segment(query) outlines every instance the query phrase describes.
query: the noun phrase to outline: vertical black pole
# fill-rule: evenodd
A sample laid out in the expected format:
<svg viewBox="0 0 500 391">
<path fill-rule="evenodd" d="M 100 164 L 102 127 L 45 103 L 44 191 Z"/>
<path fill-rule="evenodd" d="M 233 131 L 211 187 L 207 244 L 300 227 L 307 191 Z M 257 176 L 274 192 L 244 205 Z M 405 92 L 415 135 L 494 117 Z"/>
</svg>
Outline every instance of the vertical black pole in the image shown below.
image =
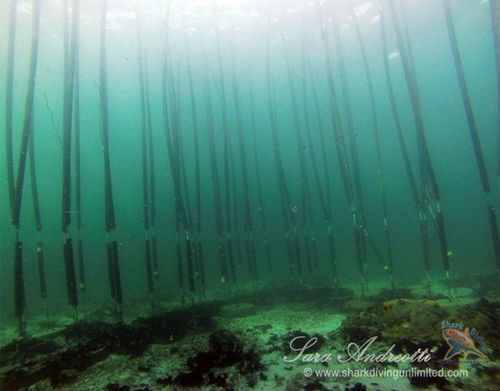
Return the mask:
<svg viewBox="0 0 500 391">
<path fill-rule="evenodd" d="M 101 5 L 100 36 L 100 82 L 99 86 L 102 139 L 102 146 L 104 161 L 105 211 L 105 229 L 107 233 L 107 246 L 108 272 L 111 289 L 111 295 L 115 302 L 116 311 L 115 312 L 117 322 L 123 322 L 123 303 L 121 282 L 121 278 L 119 270 L 119 263 L 118 248 L 116 240 L 111 239 L 116 226 L 111 176 L 111 171 L 109 147 L 109 122 L 108 99 L 107 74 L 106 41 L 106 30 L 107 0 L 102 0 Z"/>
<path fill-rule="evenodd" d="M 461 58 L 457 39 L 449 0 L 443 0 L 443 5 L 445 13 L 445 17 L 452 54 L 464 108 L 472 144 L 478 169 L 483 191 L 486 195 L 487 199 L 487 205 L 486 210 L 489 222 L 490 231 L 492 237 L 493 247 L 497 268 L 500 268 L 500 251 L 498 245 L 499 239 L 496 212 L 494 207 L 490 199 L 490 186 L 488 174 L 483 155 L 478 131 L 472 106 L 472 102 L 469 94 Z M 491 0 L 491 4 L 495 3 L 495 0 Z M 492 10 L 494 10 L 495 5 L 492 5 Z"/>
<path fill-rule="evenodd" d="M 14 302 L 15 306 L 14 311 L 15 316 L 18 318 L 19 326 L 19 333 L 22 338 L 25 334 L 25 326 L 24 311 L 26 303 L 25 300 L 24 272 L 23 269 L 23 246 L 21 241 L 16 240 L 15 244 L 14 259 Z"/>
<path fill-rule="evenodd" d="M 364 42 L 358 22 L 355 14 L 353 11 L 352 13 L 355 29 L 362 57 L 363 67 L 365 72 L 368 90 L 370 98 L 370 105 L 372 122 L 374 134 L 377 164 L 377 171 L 379 184 L 379 188 L 382 202 L 382 211 L 384 230 L 386 248 L 387 254 L 386 261 L 384 265 L 384 268 L 389 278 L 390 285 L 393 290 L 394 288 L 393 259 L 392 258 L 392 242 L 388 220 L 388 207 L 385 186 L 385 178 L 382 157 L 382 150 L 380 140 L 380 134 L 378 116 L 376 106 L 376 100 L 372 78 Z"/>
<path fill-rule="evenodd" d="M 64 77 L 63 104 L 63 151 L 62 174 L 62 231 L 64 236 L 63 251 L 64 256 L 68 301 L 75 311 L 75 318 L 77 315 L 78 297 L 77 290 L 73 248 L 73 242 L 69 235 L 69 228 L 71 224 L 71 218 L 72 212 L 71 205 L 71 151 L 73 116 L 73 110 L 75 78 L 75 66 L 77 53 L 79 20 L 79 0 L 73 0 L 73 16 L 70 23 L 68 0 L 64 2 Z"/>
<path fill-rule="evenodd" d="M 40 4 L 38 0 L 33 0 L 32 5 L 33 12 L 32 17 L 30 60 L 27 89 L 21 138 L 20 152 L 18 162 L 17 173 L 11 205 L 11 221 L 16 231 L 16 239 L 14 255 L 14 294 L 15 314 L 19 322 L 19 332 L 21 337 L 25 337 L 25 322 L 24 318 L 25 296 L 22 243 L 19 238 L 20 218 L 26 166 L 26 159 L 29 151 L 33 129 L 34 96 L 36 80 L 38 58 L 40 13 Z M 14 173 L 13 160 L 8 156 L 13 156 L 12 149 L 12 96 L 13 68 L 9 69 L 13 65 L 15 38 L 15 17 L 17 2 L 13 0 L 11 14 L 14 18 L 11 22 L 9 34 L 9 57 L 8 61 L 7 102 L 6 122 L 8 127 L 7 132 L 7 148 L 8 166 L 8 176 Z M 42 227 L 38 218 L 35 222 L 37 227 Z M 31 190 L 35 190 L 32 195 L 37 196 L 35 187 Z M 38 200 L 34 200 L 36 206 Z M 30 148 L 33 149 L 33 143 Z M 34 164 L 34 158 L 31 163 Z"/>
</svg>

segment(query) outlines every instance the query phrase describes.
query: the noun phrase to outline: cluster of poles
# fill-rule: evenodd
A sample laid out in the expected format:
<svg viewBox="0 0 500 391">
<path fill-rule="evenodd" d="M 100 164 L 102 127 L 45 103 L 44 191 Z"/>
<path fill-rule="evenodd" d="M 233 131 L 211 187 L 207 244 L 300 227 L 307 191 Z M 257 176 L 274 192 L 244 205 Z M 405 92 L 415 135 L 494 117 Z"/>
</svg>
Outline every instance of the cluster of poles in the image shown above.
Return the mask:
<svg viewBox="0 0 500 391">
<path fill-rule="evenodd" d="M 315 82 L 305 32 L 299 46 L 301 53 L 298 65 L 290 57 L 289 38 L 276 15 L 268 12 L 264 71 L 263 90 L 257 95 L 255 85 L 242 94 L 243 86 L 237 71 L 235 50 L 232 46 L 229 55 L 223 50 L 223 39 L 216 4 L 212 3 L 215 71 L 205 63 L 195 65 L 202 70 L 201 84 L 193 79 L 194 60 L 184 10 L 181 6 L 182 34 L 175 35 L 184 51 L 187 97 L 181 97 L 178 64 L 171 52 L 171 6 L 167 9 L 161 57 L 161 124 L 155 124 L 152 106 L 151 77 L 143 11 L 136 8 L 136 22 L 140 124 L 144 249 L 144 268 L 151 307 L 155 308 L 160 274 L 156 224 L 157 210 L 157 172 L 168 170 L 174 197 L 175 219 L 175 249 L 169 252 L 175 260 L 182 302 L 195 300 L 196 293 L 204 297 L 206 286 L 206 269 L 216 269 L 221 284 L 234 284 L 244 277 L 256 283 L 262 274 L 273 272 L 273 263 L 269 230 L 269 210 L 265 210 L 262 160 L 258 150 L 257 130 L 264 128 L 269 131 L 279 202 L 277 209 L 282 219 L 283 237 L 290 275 L 300 280 L 313 272 L 321 262 L 318 252 L 317 227 L 313 223 L 316 212 L 324 223 L 333 286 L 339 285 L 332 190 L 333 172 L 337 167 L 349 209 L 362 294 L 367 290 L 368 259 L 371 253 L 388 276 L 391 288 L 395 287 L 392 243 L 381 141 L 381 129 L 373 73 L 358 15 L 352 10 L 351 15 L 369 99 L 369 118 L 374 141 L 383 223 L 383 240 L 375 240 L 368 225 L 352 101 L 338 19 L 327 19 L 323 8 L 329 4 L 314 0 L 314 16 L 319 34 L 325 81 L 322 91 Z M 427 140 L 420 92 L 404 1 L 380 0 L 380 57 L 391 116 L 415 206 L 428 292 L 431 293 L 431 241 L 436 237 L 446 278 L 450 280 L 450 255 L 440 190 Z M 43 300 L 47 298 L 42 221 L 40 211 L 35 160 L 35 138 L 37 126 L 34 116 L 35 95 L 38 70 L 41 0 L 32 0 L 31 46 L 19 152 L 15 157 L 13 141 L 13 83 L 16 64 L 16 26 L 18 0 L 10 0 L 5 97 L 6 166 L 12 225 L 16 233 L 14 252 L 14 307 L 21 335 L 25 335 L 25 289 L 20 219 L 26 171 L 30 178 L 35 228 L 39 236 L 36 247 L 40 294 Z M 78 317 L 79 298 L 86 289 L 84 247 L 81 235 L 82 228 L 80 83 L 79 64 L 81 0 L 64 0 L 62 122 L 62 193 L 61 214 L 62 246 L 68 301 Z M 103 157 L 105 226 L 108 279 L 117 321 L 123 321 L 123 298 L 111 171 L 107 47 L 107 0 L 100 1 L 99 102 Z M 450 48 L 480 179 L 486 198 L 486 214 L 497 270 L 500 266 L 498 220 L 464 69 L 450 1 L 441 0 Z M 298 172 L 291 173 L 284 160 L 276 82 L 273 76 L 272 42 L 276 28 L 284 55 L 285 87 L 291 110 L 289 130 L 295 139 Z M 388 36 L 394 37 L 401 60 L 405 88 L 409 97 L 417 150 L 417 162 L 412 162 L 389 61 Z M 203 206 L 213 209 L 217 252 L 215 263 L 207 258 L 203 237 Z M 491 0 L 490 8 L 499 98 L 500 103 L 500 4 Z M 168 165 L 159 169 L 160 161 L 155 155 L 154 126 L 162 129 Z M 208 205 L 203 198 L 202 185 L 204 174 L 208 175 L 212 190 L 212 202 Z M 264 100 L 267 108 L 266 119 L 257 118 L 255 108 L 257 96 Z M 208 162 L 202 160 L 201 131 L 206 131 Z M 191 160 L 187 157 L 185 140 L 188 131 L 193 140 Z M 181 113 L 186 104 L 190 111 L 190 126 L 184 126 Z M 298 178 L 298 191 L 292 192 L 291 174 Z M 314 146 L 313 138 L 320 138 L 319 146 L 313 152 L 304 148 Z M 214 104 L 212 85 L 216 86 L 218 105 Z M 328 111 L 321 110 L 322 98 L 327 100 Z M 329 155 L 335 155 L 338 163 L 332 167 Z M 319 208 L 313 208 L 313 193 L 319 201 Z M 263 252 L 262 262 L 258 262 L 258 247 Z M 244 121 L 246 106 L 251 121 Z M 293 72 L 295 66 L 303 76 L 299 78 Z"/>
</svg>

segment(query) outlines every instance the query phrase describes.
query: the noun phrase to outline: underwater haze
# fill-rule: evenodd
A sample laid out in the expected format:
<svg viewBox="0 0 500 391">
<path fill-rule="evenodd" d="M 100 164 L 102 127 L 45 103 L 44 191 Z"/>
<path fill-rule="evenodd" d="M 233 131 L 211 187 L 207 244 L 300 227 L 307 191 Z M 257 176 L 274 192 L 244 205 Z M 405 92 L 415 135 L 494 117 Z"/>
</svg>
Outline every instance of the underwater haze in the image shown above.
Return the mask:
<svg viewBox="0 0 500 391">
<path fill-rule="evenodd" d="M 44 316 L 82 319 L 100 309 L 113 320 L 130 322 L 138 316 L 228 297 L 237 293 L 287 287 L 345 289 L 365 298 L 382 290 L 408 289 L 426 297 L 452 297 L 459 280 L 471 289 L 470 276 L 493 277 L 500 268 L 498 221 L 500 158 L 500 54 L 498 30 L 500 6 L 497 0 L 198 0 L 1 0 L 0 7 L 0 205 L 0 316 L 4 342 L 35 333 L 36 320 Z"/>
</svg>

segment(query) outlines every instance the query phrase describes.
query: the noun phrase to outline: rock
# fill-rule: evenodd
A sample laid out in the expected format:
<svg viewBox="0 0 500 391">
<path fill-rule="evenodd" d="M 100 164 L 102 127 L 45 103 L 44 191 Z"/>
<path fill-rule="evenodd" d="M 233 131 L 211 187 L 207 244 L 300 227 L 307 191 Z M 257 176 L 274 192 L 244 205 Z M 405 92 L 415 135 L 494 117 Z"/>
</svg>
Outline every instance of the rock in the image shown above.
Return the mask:
<svg viewBox="0 0 500 391">
<path fill-rule="evenodd" d="M 205 384 L 212 384 L 226 389 L 230 389 L 233 382 L 233 376 L 229 370 L 227 372 L 221 369 L 230 367 L 234 367 L 240 375 L 244 377 L 249 387 L 254 387 L 257 382 L 256 374 L 264 368 L 259 356 L 254 349 L 245 349 L 242 341 L 234 334 L 227 330 L 218 330 L 209 335 L 209 350 L 204 352 L 199 352 L 195 356 L 188 358 L 186 364 L 190 371 L 180 373 L 174 377 L 161 378 L 156 381 L 160 384 L 176 384 L 183 387 L 199 387 Z"/>
<path fill-rule="evenodd" d="M 251 303 L 237 303 L 228 305 L 222 307 L 221 314 L 222 316 L 230 318 L 239 317 L 244 317 L 252 315 L 256 313 L 257 309 L 255 305 Z"/>
<path fill-rule="evenodd" d="M 345 391 L 367 391 L 367 389 L 366 385 L 363 384 L 358 382 L 359 383 L 355 383 L 355 385 L 351 388 L 352 387 L 347 387 L 346 386 Z"/>
<path fill-rule="evenodd" d="M 400 299 L 387 301 L 351 315 L 344 321 L 339 331 L 340 336 L 347 342 L 364 342 L 373 336 L 378 336 L 378 341 L 389 345 L 396 344 L 412 352 L 417 347 L 432 347 L 442 342 L 440 323 L 449 316 L 449 312 L 430 300 L 417 300 Z"/>
<path fill-rule="evenodd" d="M 130 391 L 130 386 L 128 385 L 122 385 L 118 383 L 114 382 L 113 383 L 109 383 L 106 387 L 106 390 L 109 391 Z"/>
</svg>

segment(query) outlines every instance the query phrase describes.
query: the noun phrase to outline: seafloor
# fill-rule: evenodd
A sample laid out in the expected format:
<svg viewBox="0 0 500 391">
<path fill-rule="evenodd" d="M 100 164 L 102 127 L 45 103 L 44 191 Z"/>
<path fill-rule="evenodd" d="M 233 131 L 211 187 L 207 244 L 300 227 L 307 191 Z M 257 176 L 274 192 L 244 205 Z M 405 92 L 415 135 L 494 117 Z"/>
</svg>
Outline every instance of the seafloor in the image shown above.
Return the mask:
<svg viewBox="0 0 500 391">
<path fill-rule="evenodd" d="M 219 292 L 207 292 L 205 300 L 183 305 L 159 297 L 154 316 L 144 302 L 131 300 L 127 305 L 125 324 L 113 323 L 111 305 L 105 304 L 97 311 L 86 311 L 82 308 L 81 320 L 74 324 L 70 318 L 61 316 L 42 316 L 30 320 L 28 330 L 30 337 L 22 341 L 16 339 L 14 326 L 2 328 L 0 334 L 0 390 L 90 390 L 170 390 L 189 389 L 212 390 L 437 390 L 500 390 L 500 343 L 498 328 L 500 316 L 500 305 L 497 276 L 475 276 L 452 280 L 451 298 L 442 282 L 434 282 L 434 296 L 427 297 L 422 285 L 408 286 L 403 289 L 387 290 L 387 282 L 372 283 L 365 298 L 346 288 L 314 287 L 298 284 L 291 286 L 248 287 Z M 362 344 L 375 335 L 378 339 L 369 348 L 369 353 L 381 354 L 394 344 L 393 353 L 411 353 L 419 349 L 428 349 L 432 359 L 427 363 L 409 364 L 358 362 L 340 363 L 337 356 L 346 354 L 349 343 Z M 449 347 L 442 337 L 442 321 L 455 322 L 475 330 L 487 347 L 486 357 L 459 354 L 449 362 L 442 361 Z M 420 369 L 466 370 L 453 377 L 447 375 L 395 377 L 395 369 L 410 369 L 412 365 Z M 306 340 L 314 337 L 315 345 L 304 350 L 308 355 L 289 363 L 298 353 L 290 349 L 290 341 L 296 337 L 293 348 L 300 350 Z M 390 376 L 357 376 L 356 369 L 377 370 L 391 370 Z M 320 374 L 304 375 L 309 370 L 331 369 L 351 369 L 351 373 Z M 312 359 L 315 352 L 321 357 L 331 354 L 330 362 L 303 362 L 301 358 Z"/>
</svg>

